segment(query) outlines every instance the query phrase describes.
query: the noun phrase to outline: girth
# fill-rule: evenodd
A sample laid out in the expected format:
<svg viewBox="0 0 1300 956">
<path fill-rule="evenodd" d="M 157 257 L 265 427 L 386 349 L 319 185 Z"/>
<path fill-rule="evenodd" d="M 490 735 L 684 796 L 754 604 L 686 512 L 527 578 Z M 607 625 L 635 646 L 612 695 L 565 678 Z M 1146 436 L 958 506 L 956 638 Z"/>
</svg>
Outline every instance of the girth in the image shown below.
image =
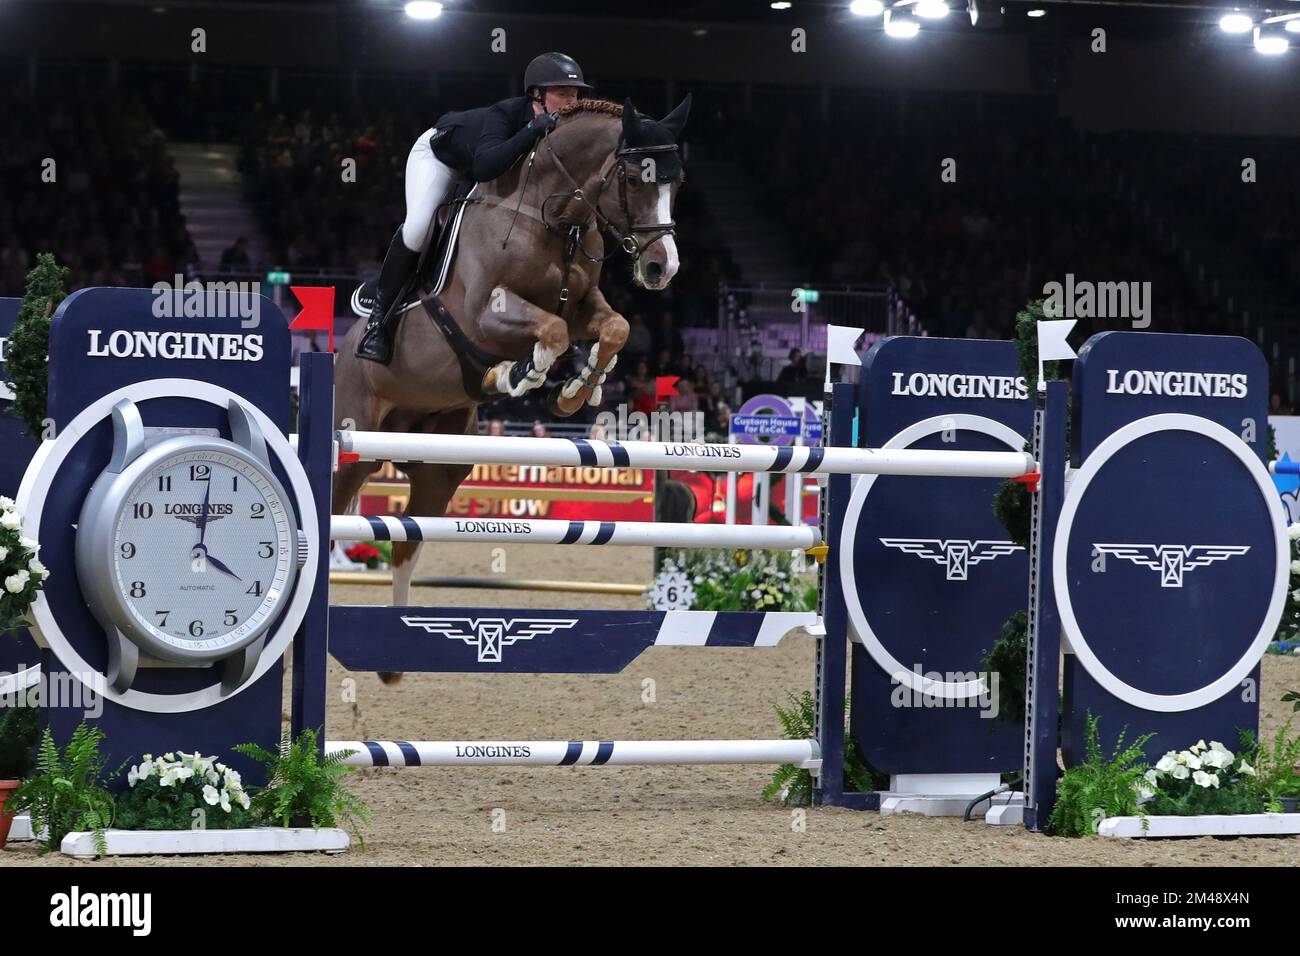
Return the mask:
<svg viewBox="0 0 1300 956">
<path fill-rule="evenodd" d="M 421 302 L 434 325 L 443 336 L 456 356 L 461 369 L 463 385 L 468 396 L 472 399 L 480 402 L 503 396 L 497 395 L 489 396 L 483 389 L 483 379 L 491 368 L 508 359 L 488 352 L 475 345 L 467 336 L 439 298 L 428 288 L 422 287 L 419 292 Z"/>
</svg>

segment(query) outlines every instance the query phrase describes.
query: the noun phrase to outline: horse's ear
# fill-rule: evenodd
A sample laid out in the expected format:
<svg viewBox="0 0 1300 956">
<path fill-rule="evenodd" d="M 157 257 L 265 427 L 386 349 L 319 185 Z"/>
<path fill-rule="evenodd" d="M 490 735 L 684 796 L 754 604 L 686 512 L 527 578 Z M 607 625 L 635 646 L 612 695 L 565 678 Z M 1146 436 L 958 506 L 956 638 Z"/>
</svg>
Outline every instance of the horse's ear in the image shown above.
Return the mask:
<svg viewBox="0 0 1300 956">
<path fill-rule="evenodd" d="M 638 115 L 635 107 L 630 97 L 625 99 L 623 106 L 622 123 L 624 140 L 630 142 L 637 132 L 639 124 Z"/>
<path fill-rule="evenodd" d="M 680 104 L 660 121 L 661 125 L 669 129 L 675 140 L 679 137 L 687 121 L 692 103 L 692 94 L 688 93 Z"/>
</svg>

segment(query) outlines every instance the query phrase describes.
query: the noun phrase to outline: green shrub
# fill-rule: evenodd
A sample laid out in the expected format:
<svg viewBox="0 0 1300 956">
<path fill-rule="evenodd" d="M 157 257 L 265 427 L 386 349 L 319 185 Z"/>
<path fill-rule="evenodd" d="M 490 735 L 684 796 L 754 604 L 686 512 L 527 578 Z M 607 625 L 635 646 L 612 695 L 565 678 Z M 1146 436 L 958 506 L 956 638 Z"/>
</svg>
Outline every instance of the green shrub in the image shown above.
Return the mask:
<svg viewBox="0 0 1300 956">
<path fill-rule="evenodd" d="M 1086 718 L 1087 735 L 1086 758 L 1082 764 L 1067 770 L 1059 782 L 1057 799 L 1049 820 L 1049 828 L 1059 836 L 1076 837 L 1095 834 L 1099 823 L 1108 817 L 1137 815 L 1138 800 L 1147 767 L 1143 762 L 1143 746 L 1154 734 L 1145 735 L 1126 748 L 1124 744 L 1127 728 L 1121 731 L 1110 757 L 1103 757 L 1098 736 L 1097 719 L 1090 714 Z"/>
<path fill-rule="evenodd" d="M 772 781 L 761 791 L 764 800 L 781 797 L 783 804 L 794 806 L 808 806 L 812 803 L 813 784 L 811 771 L 789 764 L 783 764 L 774 772 Z M 812 692 L 805 690 L 799 696 L 787 694 L 790 710 L 777 706 L 776 710 L 786 739 L 806 740 L 815 738 L 816 703 Z M 888 783 L 888 777 L 875 772 L 862 756 L 851 734 L 846 731 L 844 751 L 844 787 L 845 791 L 868 792 L 885 789 Z"/>
<path fill-rule="evenodd" d="M 34 833 L 46 832 L 46 836 L 39 844 L 41 854 L 59 848 L 64 837 L 74 831 L 90 831 L 94 833 L 97 852 L 102 855 L 107 849 L 104 831 L 113 821 L 114 799 L 101 784 L 107 760 L 100 753 L 100 744 L 105 736 L 102 730 L 82 723 L 75 730 L 65 748 L 58 748 L 48 727 L 44 731 L 37 757 L 37 774 L 25 781 L 8 801 L 6 812 L 30 814 Z"/>
<path fill-rule="evenodd" d="M 233 749 L 263 763 L 267 770 L 268 786 L 255 789 L 252 799 L 252 810 L 259 819 L 269 824 L 284 826 L 336 827 L 342 824 L 350 825 L 364 848 L 357 823 L 370 821 L 370 809 L 342 785 L 339 780 L 356 769 L 341 762 L 355 751 L 339 752 L 324 756 L 319 753 L 318 733 L 310 729 L 303 731 L 295 742 L 284 730 L 277 752 L 272 753 L 255 744 L 240 744 Z"/>
</svg>

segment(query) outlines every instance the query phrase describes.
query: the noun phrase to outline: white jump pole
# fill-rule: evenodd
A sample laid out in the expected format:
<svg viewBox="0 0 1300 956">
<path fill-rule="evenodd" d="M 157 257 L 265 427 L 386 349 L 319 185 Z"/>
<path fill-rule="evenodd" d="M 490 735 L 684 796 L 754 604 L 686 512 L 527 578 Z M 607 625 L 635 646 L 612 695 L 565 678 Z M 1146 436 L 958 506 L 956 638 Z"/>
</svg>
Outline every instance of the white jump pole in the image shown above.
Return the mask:
<svg viewBox="0 0 1300 956">
<path fill-rule="evenodd" d="M 811 769 L 820 768 L 820 748 L 816 740 L 709 740 L 607 741 L 330 741 L 325 744 L 326 754 L 356 751 L 342 762 L 355 767 L 389 766 L 402 767 L 429 766 L 516 766 L 537 765 L 560 766 L 603 766 L 668 764 L 790 764 Z"/>
<path fill-rule="evenodd" d="M 707 524 L 504 518 L 415 517 L 335 515 L 331 517 L 330 536 L 334 540 L 357 541 L 379 540 L 452 542 L 459 541 L 640 546 L 682 548 L 809 549 L 821 540 L 817 528 L 802 526 L 769 526 L 764 528 Z"/>
<path fill-rule="evenodd" d="M 1019 477 L 1036 471 L 1034 458 L 1026 453 L 919 449 L 874 449 L 810 446 L 736 446 L 720 444 L 643 442 L 608 443 L 594 440 L 522 437 L 413 434 L 353 431 L 336 432 L 340 453 L 357 455 L 363 461 L 421 462 L 569 467 L 605 467 L 750 472 L 787 472 L 1007 478 Z"/>
</svg>

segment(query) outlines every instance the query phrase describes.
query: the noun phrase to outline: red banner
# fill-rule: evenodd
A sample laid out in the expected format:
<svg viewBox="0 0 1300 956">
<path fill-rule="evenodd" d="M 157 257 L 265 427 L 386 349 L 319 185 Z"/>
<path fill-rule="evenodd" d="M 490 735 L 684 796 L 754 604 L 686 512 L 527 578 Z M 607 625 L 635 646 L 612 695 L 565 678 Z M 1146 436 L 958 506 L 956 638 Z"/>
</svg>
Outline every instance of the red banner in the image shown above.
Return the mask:
<svg viewBox="0 0 1300 956">
<path fill-rule="evenodd" d="M 521 517 L 572 520 L 604 520 L 653 521 L 653 472 L 641 469 L 613 469 L 570 467 L 477 465 L 459 488 L 447 511 L 448 515 L 470 517 Z M 361 503 L 363 514 L 399 514 L 405 511 L 408 492 L 404 476 L 387 463 L 364 487 Z"/>
</svg>

